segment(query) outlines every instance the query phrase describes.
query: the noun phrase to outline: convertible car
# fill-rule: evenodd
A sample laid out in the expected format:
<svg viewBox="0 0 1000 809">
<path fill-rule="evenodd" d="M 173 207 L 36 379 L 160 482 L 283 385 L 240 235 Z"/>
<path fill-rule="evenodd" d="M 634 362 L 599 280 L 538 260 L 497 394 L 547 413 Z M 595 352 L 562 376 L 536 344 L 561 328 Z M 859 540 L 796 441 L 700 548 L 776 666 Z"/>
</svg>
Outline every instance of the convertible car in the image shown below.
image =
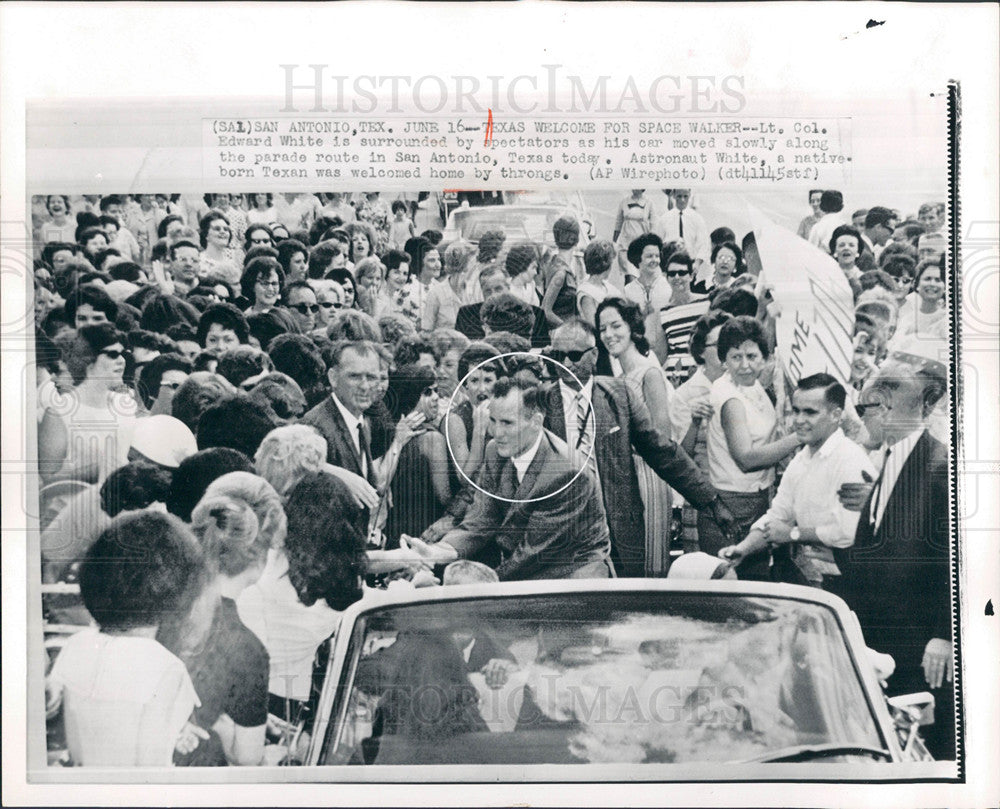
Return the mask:
<svg viewBox="0 0 1000 809">
<path fill-rule="evenodd" d="M 618 580 L 522 582 L 378 593 L 346 611 L 329 660 L 307 762 L 335 779 L 444 781 L 603 780 L 884 779 L 954 777 L 954 763 L 932 762 L 920 740 L 918 728 L 925 720 L 930 694 L 886 702 L 872 652 L 865 647 L 857 620 L 840 599 L 817 589 L 733 581 Z"/>
</svg>

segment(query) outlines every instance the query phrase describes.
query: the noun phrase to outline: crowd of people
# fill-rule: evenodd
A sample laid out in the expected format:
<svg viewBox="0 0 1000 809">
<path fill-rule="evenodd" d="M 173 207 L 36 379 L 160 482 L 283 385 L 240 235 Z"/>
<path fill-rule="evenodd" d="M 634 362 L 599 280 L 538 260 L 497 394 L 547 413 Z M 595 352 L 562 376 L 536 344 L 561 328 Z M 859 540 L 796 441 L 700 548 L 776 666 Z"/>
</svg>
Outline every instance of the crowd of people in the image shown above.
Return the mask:
<svg viewBox="0 0 1000 809">
<path fill-rule="evenodd" d="M 849 213 L 838 190 L 813 191 L 798 234 L 837 261 L 855 297 L 853 361 L 847 381 L 817 372 L 788 385 L 775 355 L 775 321 L 790 316 L 771 300 L 752 231 L 739 238 L 724 222 L 710 231 L 689 189 L 672 189 L 661 218 L 643 190 L 622 199 L 613 232 L 586 241 L 571 211 L 553 221 L 551 241 L 510 243 L 502 230 L 486 231 L 474 244 L 413 225 L 420 194 L 267 194 L 51 196 L 36 201 L 35 324 L 43 582 L 77 582 L 90 626 L 67 639 L 49 675 L 49 713 L 62 712 L 70 756 L 76 765 L 242 765 L 263 763 L 277 716 L 289 727 L 307 726 L 315 701 L 314 671 L 343 610 L 377 586 L 436 586 L 447 566 L 479 561 L 499 580 L 682 576 L 709 553 L 711 574 L 810 585 L 838 592 L 858 614 L 868 645 L 895 658 L 889 693 L 933 690 L 940 718 L 928 742 L 938 756 L 954 753 L 947 466 L 947 271 L 944 204 L 928 203 L 912 217 L 880 205 Z"/>
</svg>

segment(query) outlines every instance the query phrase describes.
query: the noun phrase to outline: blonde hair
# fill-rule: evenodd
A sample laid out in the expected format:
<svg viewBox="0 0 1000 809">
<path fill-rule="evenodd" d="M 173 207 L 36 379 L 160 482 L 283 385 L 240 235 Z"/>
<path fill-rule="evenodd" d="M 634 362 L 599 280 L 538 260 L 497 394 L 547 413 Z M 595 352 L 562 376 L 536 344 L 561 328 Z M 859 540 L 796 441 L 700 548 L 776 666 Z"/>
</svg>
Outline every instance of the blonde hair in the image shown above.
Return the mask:
<svg viewBox="0 0 1000 809">
<path fill-rule="evenodd" d="M 195 508 L 192 514 L 192 529 L 199 540 L 209 565 L 220 574 L 235 576 L 258 564 L 262 564 L 266 557 L 268 545 L 261 535 L 258 519 L 250 505 L 243 501 L 222 495 L 204 497 Z"/>
<path fill-rule="evenodd" d="M 225 474 L 214 481 L 207 488 L 202 500 L 220 496 L 225 496 L 244 503 L 252 509 L 259 523 L 259 531 L 263 540 L 269 547 L 277 549 L 283 547 L 287 531 L 287 522 L 280 497 L 272 485 L 262 477 L 251 473 L 238 471 Z"/>
<path fill-rule="evenodd" d="M 327 454 L 327 442 L 314 427 L 302 424 L 293 424 L 276 428 L 265 436 L 255 456 L 255 467 L 258 474 L 271 485 L 282 499 L 286 500 L 289 493 L 306 475 L 320 471 L 325 463 Z"/>
</svg>

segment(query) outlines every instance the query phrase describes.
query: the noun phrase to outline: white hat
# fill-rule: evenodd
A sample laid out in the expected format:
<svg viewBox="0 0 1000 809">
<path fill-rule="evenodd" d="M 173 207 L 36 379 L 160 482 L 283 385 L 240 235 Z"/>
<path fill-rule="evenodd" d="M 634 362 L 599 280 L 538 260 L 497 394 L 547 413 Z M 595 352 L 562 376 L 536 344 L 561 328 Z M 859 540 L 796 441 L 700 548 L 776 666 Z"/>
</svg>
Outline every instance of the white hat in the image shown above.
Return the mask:
<svg viewBox="0 0 1000 809">
<path fill-rule="evenodd" d="M 667 579 L 709 580 L 716 578 L 736 578 L 729 563 L 718 557 L 700 551 L 683 554 L 674 560 L 669 569 Z M 716 575 L 721 566 L 727 568 L 722 576 Z"/>
<path fill-rule="evenodd" d="M 124 301 L 141 288 L 136 284 L 122 279 L 118 279 L 105 284 L 105 291 L 116 303 L 120 303 Z"/>
<path fill-rule="evenodd" d="M 180 462 L 197 451 L 197 445 L 195 437 L 189 428 L 181 421 L 171 416 L 160 414 L 137 420 L 130 446 L 150 461 L 169 468 L 176 468 Z"/>
</svg>

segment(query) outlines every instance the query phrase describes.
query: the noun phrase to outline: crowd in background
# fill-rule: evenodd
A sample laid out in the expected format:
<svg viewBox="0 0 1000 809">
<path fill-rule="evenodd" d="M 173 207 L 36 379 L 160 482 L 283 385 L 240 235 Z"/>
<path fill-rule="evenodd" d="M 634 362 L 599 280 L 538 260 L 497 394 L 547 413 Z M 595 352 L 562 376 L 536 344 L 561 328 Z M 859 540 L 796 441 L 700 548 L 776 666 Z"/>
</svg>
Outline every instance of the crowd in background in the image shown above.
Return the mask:
<svg viewBox="0 0 1000 809">
<path fill-rule="evenodd" d="M 446 565 L 477 561 L 496 579 L 685 575 L 685 566 L 712 555 L 709 574 L 804 584 L 838 591 L 859 614 L 870 647 L 896 653 L 898 688 L 940 688 L 951 664 L 950 624 L 939 631 L 941 554 L 902 552 L 914 565 L 844 556 L 857 542 L 878 542 L 900 512 L 943 504 L 917 495 L 926 481 L 938 497 L 938 456 L 950 433 L 940 348 L 950 337 L 944 204 L 903 213 L 878 205 L 850 212 L 838 190 L 812 191 L 798 234 L 838 262 L 855 301 L 850 380 L 815 374 L 789 387 L 775 358 L 775 323 L 784 313 L 763 283 L 755 237 L 704 220 L 689 189 L 672 189 L 662 217 L 641 189 L 622 198 L 612 232 L 589 238 L 572 210 L 557 218 L 545 242 L 511 241 L 503 230 L 484 231 L 475 244 L 414 227 L 419 194 L 260 194 L 49 196 L 35 201 L 34 299 L 43 582 L 77 582 L 92 626 L 70 637 L 51 671 L 49 712 L 62 711 L 68 748 L 75 764 L 259 764 L 278 717 L 289 727 L 308 725 L 324 643 L 336 632 L 340 612 L 375 586 L 436 586 Z M 565 460 L 583 472 L 549 511 L 497 504 L 542 483 L 532 476 Z M 890 611 L 910 630 L 903 644 L 884 633 Z M 911 482 L 907 459 L 927 451 Z"/>
</svg>

